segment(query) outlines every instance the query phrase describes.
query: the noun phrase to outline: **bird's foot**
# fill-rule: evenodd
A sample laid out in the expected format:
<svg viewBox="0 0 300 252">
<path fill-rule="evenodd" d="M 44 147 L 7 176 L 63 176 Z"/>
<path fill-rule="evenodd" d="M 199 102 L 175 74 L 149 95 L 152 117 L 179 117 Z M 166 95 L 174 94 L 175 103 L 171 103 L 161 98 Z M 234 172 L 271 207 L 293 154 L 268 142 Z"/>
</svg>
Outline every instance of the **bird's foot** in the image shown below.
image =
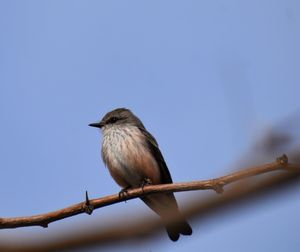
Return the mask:
<svg viewBox="0 0 300 252">
<path fill-rule="evenodd" d="M 128 194 L 128 189 L 132 188 L 130 187 L 132 186 L 128 186 L 124 188 L 119 192 L 119 199 L 121 199 L 125 198 Z"/>
<path fill-rule="evenodd" d="M 147 178 L 144 178 L 140 184 L 140 188 L 141 186 L 143 193 L 144 191 L 144 187 L 148 185 L 152 185 L 152 183 L 151 179 Z"/>
</svg>

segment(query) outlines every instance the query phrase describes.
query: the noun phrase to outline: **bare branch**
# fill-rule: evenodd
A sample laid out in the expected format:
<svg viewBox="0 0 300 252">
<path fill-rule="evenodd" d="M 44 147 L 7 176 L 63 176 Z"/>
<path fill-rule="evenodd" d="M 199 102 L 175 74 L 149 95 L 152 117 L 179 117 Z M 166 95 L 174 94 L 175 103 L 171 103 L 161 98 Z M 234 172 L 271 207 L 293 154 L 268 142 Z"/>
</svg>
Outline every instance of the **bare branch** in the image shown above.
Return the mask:
<svg viewBox="0 0 300 252">
<path fill-rule="evenodd" d="M 155 221 L 151 218 L 141 216 L 138 218 L 130 219 L 124 223 L 120 223 L 116 226 L 104 227 L 100 227 L 98 224 L 82 231 L 82 227 L 75 227 L 71 230 L 51 237 L 48 236 L 44 239 L 33 237 L 26 242 L 15 240 L 11 242 L 0 240 L 0 251 L 13 252 L 49 252 L 79 249 L 83 250 L 88 247 L 95 246 L 100 246 L 115 245 L 123 241 L 135 239 L 139 240 L 151 237 L 156 234 L 158 230 L 162 229 L 162 225 L 160 221 Z M 186 217 L 190 219 L 197 219 L 197 221 L 206 221 L 210 218 L 214 219 L 215 215 L 222 213 L 225 217 L 227 213 L 232 213 L 232 211 L 224 211 L 224 208 L 235 211 L 237 206 L 245 204 L 263 196 L 274 196 L 275 192 L 283 190 L 299 184 L 300 176 L 300 165 L 292 167 L 292 172 L 275 172 L 253 183 L 242 183 L 242 186 L 238 185 L 226 191 L 222 197 L 212 197 L 213 195 L 205 199 L 195 200 L 189 206 L 185 207 L 183 212 Z"/>
<path fill-rule="evenodd" d="M 133 199 L 139 197 L 150 194 L 166 192 L 174 192 L 198 190 L 206 190 L 210 189 L 220 193 L 222 192 L 224 186 L 237 181 L 250 177 L 278 170 L 291 170 L 300 171 L 300 166 L 289 164 L 286 155 L 281 156 L 283 157 L 277 158 L 276 162 L 271 163 L 238 171 L 225 176 L 214 179 L 181 183 L 154 185 L 145 186 L 143 189 L 139 188 L 137 189 L 129 190 L 125 197 L 120 198 L 118 194 L 108 196 L 92 200 L 89 200 L 86 195 L 86 201 L 55 211 L 43 214 L 25 217 L 5 218 L 0 218 L 0 229 L 30 226 L 37 226 L 48 227 L 49 223 L 73 216 L 83 213 L 90 213 L 89 210 L 95 209 L 110 205 L 127 200 Z"/>
</svg>

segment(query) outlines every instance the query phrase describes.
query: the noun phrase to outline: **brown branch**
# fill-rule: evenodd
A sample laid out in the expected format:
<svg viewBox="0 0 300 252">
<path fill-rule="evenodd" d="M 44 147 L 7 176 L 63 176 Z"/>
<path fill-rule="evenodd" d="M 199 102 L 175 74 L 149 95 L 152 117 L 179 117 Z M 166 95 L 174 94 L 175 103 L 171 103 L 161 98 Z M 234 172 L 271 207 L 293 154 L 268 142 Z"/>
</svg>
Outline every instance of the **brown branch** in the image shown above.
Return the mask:
<svg viewBox="0 0 300 252">
<path fill-rule="evenodd" d="M 75 227 L 71 230 L 67 232 L 62 232 L 51 237 L 47 236 L 45 240 L 35 236 L 26 242 L 13 240 L 11 242 L 0 240 L 0 251 L 13 252 L 49 252 L 70 250 L 75 249 L 79 249 L 83 250 L 88 247 L 99 245 L 103 246 L 120 244 L 123 241 L 135 239 L 143 239 L 151 237 L 159 231 L 162 227 L 160 222 L 148 217 L 142 216 L 136 217 L 114 226 L 109 225 L 104 227 L 98 225 L 82 230 L 82 227 Z M 187 207 L 183 211 L 184 215 L 190 219 L 197 219 L 197 222 L 202 221 L 206 221 L 209 219 L 215 219 L 216 213 L 219 217 L 220 212 L 225 218 L 227 213 L 232 213 L 232 211 L 224 211 L 224 209 L 236 210 L 238 206 L 245 204 L 249 202 L 253 203 L 255 199 L 259 199 L 263 196 L 274 196 L 274 193 L 279 192 L 292 186 L 299 185 L 300 175 L 300 165 L 292 167 L 292 172 L 285 172 L 273 173 L 253 183 L 242 183 L 242 186 L 238 185 L 226 191 L 222 197 L 213 197 L 213 195 L 205 199 L 196 199 Z"/>
<path fill-rule="evenodd" d="M 97 199 L 92 200 L 86 199 L 86 201 L 55 211 L 43 214 L 25 217 L 5 218 L 0 218 L 0 229 L 30 226 L 38 226 L 47 227 L 49 223 L 80 214 L 85 212 L 89 214 L 91 210 L 99 208 L 120 202 L 136 198 L 145 195 L 164 192 L 175 192 L 197 190 L 205 190 L 210 189 L 214 190 L 218 193 L 222 192 L 224 186 L 242 179 L 273 171 L 284 169 L 287 170 L 291 170 L 295 169 L 299 171 L 299 166 L 289 164 L 286 155 L 281 156 L 283 157 L 277 158 L 276 162 L 271 163 L 238 171 L 215 179 L 182 183 L 164 184 L 147 186 L 142 189 L 140 188 L 127 191 L 129 192 L 120 200 L 119 194 L 112 195 Z"/>
</svg>

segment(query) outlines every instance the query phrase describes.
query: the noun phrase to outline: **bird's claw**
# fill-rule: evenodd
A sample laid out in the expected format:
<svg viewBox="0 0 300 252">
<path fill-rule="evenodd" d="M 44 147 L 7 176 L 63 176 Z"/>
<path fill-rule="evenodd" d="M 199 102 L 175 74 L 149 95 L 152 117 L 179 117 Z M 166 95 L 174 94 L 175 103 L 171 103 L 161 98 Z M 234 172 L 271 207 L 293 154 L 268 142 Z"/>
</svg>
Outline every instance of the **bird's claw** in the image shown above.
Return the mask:
<svg viewBox="0 0 300 252">
<path fill-rule="evenodd" d="M 128 193 L 128 189 L 132 188 L 129 186 L 127 187 L 122 189 L 119 193 L 119 199 L 123 199 L 123 198 L 127 197 Z"/>
<path fill-rule="evenodd" d="M 148 185 L 152 185 L 152 183 L 151 179 L 147 178 L 144 178 L 141 183 L 140 185 L 142 189 L 143 193 L 144 191 L 144 187 Z"/>
</svg>

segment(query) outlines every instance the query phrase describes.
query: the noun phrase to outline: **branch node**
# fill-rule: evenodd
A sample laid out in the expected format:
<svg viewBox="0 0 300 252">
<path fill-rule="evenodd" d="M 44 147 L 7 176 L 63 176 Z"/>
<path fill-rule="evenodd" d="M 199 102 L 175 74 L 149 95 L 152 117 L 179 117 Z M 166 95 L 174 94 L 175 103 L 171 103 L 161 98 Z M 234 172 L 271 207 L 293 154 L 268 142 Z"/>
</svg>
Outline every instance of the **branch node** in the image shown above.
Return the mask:
<svg viewBox="0 0 300 252">
<path fill-rule="evenodd" d="M 216 193 L 220 194 L 224 192 L 224 189 L 223 188 L 225 184 L 223 181 L 215 181 L 212 187 L 212 188 Z"/>
<path fill-rule="evenodd" d="M 85 194 L 86 198 L 85 196 L 86 199 L 84 204 L 83 207 L 84 212 L 88 214 L 89 215 L 91 215 L 94 209 L 94 207 L 90 202 L 88 195 L 88 193 L 86 190 L 86 196 Z"/>
<path fill-rule="evenodd" d="M 281 156 L 276 158 L 276 162 L 281 165 L 284 166 L 286 166 L 288 163 L 288 158 L 286 154 L 284 154 Z"/>
<path fill-rule="evenodd" d="M 47 222 L 43 222 L 42 224 L 41 222 L 41 227 L 46 228 L 48 228 L 48 223 Z"/>
</svg>

